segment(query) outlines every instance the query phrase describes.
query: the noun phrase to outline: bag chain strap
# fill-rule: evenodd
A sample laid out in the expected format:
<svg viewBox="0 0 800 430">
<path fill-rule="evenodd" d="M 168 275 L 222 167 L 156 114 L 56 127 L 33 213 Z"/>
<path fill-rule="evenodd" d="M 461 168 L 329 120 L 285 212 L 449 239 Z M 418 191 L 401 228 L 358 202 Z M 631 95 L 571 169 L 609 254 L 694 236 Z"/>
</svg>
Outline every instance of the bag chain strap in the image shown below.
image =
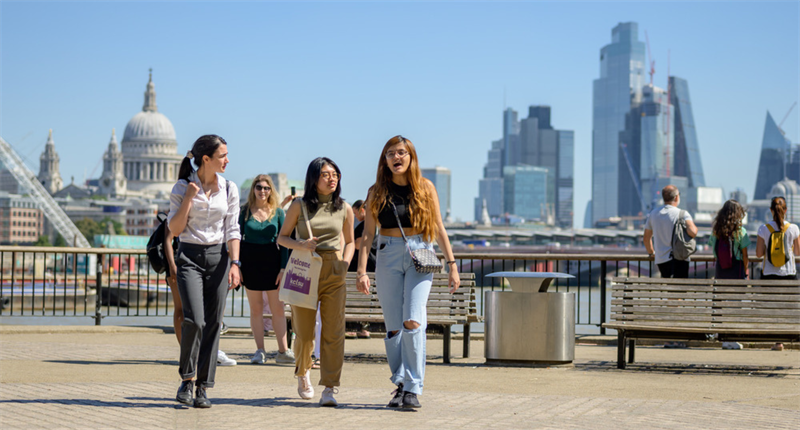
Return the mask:
<svg viewBox="0 0 800 430">
<path fill-rule="evenodd" d="M 401 230 L 401 234 L 406 245 L 408 248 L 408 244 L 406 236 L 402 227 L 400 219 L 395 205 L 391 199 L 390 197 L 390 204 L 392 205 L 393 211 L 397 221 L 398 226 Z"/>
</svg>

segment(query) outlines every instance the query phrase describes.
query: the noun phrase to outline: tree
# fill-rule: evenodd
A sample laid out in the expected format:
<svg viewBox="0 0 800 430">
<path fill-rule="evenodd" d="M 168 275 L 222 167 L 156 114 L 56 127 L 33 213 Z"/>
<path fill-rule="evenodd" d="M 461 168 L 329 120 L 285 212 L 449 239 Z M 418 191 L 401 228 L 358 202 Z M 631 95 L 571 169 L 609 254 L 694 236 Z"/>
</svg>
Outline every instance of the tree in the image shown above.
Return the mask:
<svg viewBox="0 0 800 430">
<path fill-rule="evenodd" d="M 86 238 L 90 244 L 94 242 L 94 236 L 97 234 L 102 234 L 102 227 L 96 222 L 88 218 L 84 218 L 74 223 L 79 230 Z"/>
<path fill-rule="evenodd" d="M 58 233 L 56 238 L 54 246 L 59 247 L 65 247 L 67 246 L 67 242 L 66 241 L 60 233 Z"/>
<path fill-rule="evenodd" d="M 35 246 L 49 247 L 53 245 L 51 244 L 48 236 L 44 235 L 40 235 L 37 240 L 34 244 L 34 246 Z"/>
</svg>

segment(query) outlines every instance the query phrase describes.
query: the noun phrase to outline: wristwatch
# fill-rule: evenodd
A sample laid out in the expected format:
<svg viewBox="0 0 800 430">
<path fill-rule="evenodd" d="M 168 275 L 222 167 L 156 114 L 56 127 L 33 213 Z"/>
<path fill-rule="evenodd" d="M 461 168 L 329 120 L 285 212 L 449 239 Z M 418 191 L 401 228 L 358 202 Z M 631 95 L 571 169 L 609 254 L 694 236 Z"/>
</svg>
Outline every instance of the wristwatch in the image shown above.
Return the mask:
<svg viewBox="0 0 800 430">
<path fill-rule="evenodd" d="M 239 260 L 231 260 L 231 264 L 234 265 L 240 266 L 238 267 L 241 268 L 241 261 Z"/>
</svg>

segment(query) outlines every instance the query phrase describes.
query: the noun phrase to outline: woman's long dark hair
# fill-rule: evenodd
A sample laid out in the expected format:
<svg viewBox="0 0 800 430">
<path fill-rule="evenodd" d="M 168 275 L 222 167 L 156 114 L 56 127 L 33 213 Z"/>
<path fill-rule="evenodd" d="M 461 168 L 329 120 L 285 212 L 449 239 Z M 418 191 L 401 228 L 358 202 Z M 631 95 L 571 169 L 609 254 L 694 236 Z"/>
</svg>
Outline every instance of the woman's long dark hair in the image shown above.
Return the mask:
<svg viewBox="0 0 800 430">
<path fill-rule="evenodd" d="M 318 157 L 310 162 L 306 173 L 305 184 L 303 199 L 310 213 L 316 212 L 319 204 L 319 199 L 317 189 L 317 184 L 321 175 L 321 170 L 325 165 L 329 165 L 334 168 L 339 177 L 335 191 L 332 194 L 332 211 L 335 212 L 341 209 L 344 203 L 340 196 L 341 190 L 341 181 L 342 177 L 340 169 L 333 160 L 326 157 Z"/>
<path fill-rule="evenodd" d="M 199 137 L 194 143 L 190 152 L 192 156 L 191 158 L 187 156 L 182 160 L 179 170 L 178 179 L 188 180 L 189 176 L 194 170 L 191 165 L 193 159 L 198 169 L 203 165 L 203 156 L 207 156 L 212 157 L 220 145 L 227 145 L 227 143 L 221 136 L 211 134 Z"/>
<path fill-rule="evenodd" d="M 773 215 L 773 219 L 776 223 L 778 228 L 779 229 L 783 228 L 784 219 L 787 211 L 787 206 L 784 197 L 774 197 L 771 201 L 770 209 L 771 209 Z"/>
<path fill-rule="evenodd" d="M 725 202 L 723 206 L 718 212 L 716 217 L 712 225 L 712 233 L 719 239 L 735 238 L 740 232 L 745 212 L 742 206 L 735 200 L 732 199 Z"/>
</svg>

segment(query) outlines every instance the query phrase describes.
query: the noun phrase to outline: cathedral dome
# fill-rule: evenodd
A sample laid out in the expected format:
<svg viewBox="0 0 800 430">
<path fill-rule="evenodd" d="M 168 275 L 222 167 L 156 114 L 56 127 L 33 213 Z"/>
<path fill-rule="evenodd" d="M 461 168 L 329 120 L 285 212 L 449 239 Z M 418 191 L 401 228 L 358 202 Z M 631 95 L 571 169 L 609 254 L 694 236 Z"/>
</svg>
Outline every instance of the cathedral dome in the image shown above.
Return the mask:
<svg viewBox="0 0 800 430">
<path fill-rule="evenodd" d="M 170 120 L 164 115 L 157 111 L 156 96 L 151 72 L 145 95 L 142 111 L 136 114 L 128 123 L 125 129 L 121 145 L 123 154 L 162 154 L 177 155 L 177 142 L 175 130 Z"/>
</svg>

